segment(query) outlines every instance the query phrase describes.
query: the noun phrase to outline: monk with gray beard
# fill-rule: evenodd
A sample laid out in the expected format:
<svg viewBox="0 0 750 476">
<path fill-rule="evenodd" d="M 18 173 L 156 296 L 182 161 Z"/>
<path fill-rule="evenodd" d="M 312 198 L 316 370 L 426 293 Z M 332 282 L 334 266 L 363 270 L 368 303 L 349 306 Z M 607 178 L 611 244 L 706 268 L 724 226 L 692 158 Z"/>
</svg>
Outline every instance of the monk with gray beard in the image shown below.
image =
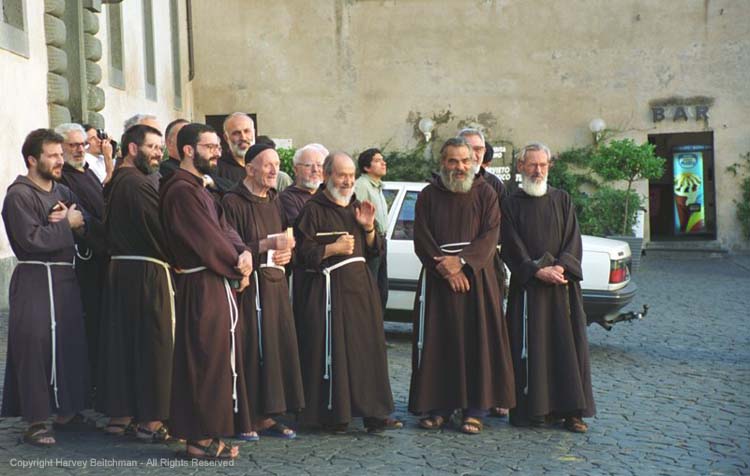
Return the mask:
<svg viewBox="0 0 750 476">
<path fill-rule="evenodd" d="M 577 220 L 570 196 L 566 192 L 547 186 L 547 176 L 551 163 L 550 150 L 541 143 L 532 143 L 522 149 L 517 160 L 518 171 L 523 175 L 522 189 L 517 190 L 503 201 L 502 235 L 502 257 L 511 271 L 508 306 L 509 326 L 516 381 L 517 408 L 510 410 L 510 423 L 517 426 L 563 421 L 567 430 L 579 433 L 587 432 L 588 426 L 581 418 L 595 415 L 595 405 L 592 391 L 585 314 L 583 308 L 580 284 L 583 278 L 581 265 L 582 242 Z"/>
<path fill-rule="evenodd" d="M 463 138 L 448 139 L 441 149 L 441 170 L 420 193 L 415 206 L 414 241 L 415 251 L 423 265 L 418 294 L 415 301 L 411 384 L 408 410 L 423 417 L 418 425 L 431 431 L 441 428 L 455 409 L 463 410 L 462 433 L 479 434 L 483 427 L 481 419 L 491 407 L 511 408 L 515 405 L 513 386 L 514 379 L 508 337 L 502 312 L 500 288 L 494 263 L 500 224 L 500 212 L 496 192 L 479 176 L 475 177 L 472 168 L 472 150 Z"/>
<path fill-rule="evenodd" d="M 300 323 L 300 356 L 306 404 L 300 420 L 306 423 L 317 424 L 334 432 L 345 432 L 353 417 L 363 417 L 365 427 L 372 432 L 401 427 L 402 423 L 387 417 L 394 409 L 388 372 L 381 304 L 374 278 L 368 270 L 366 260 L 379 255 L 382 249 L 381 238 L 374 232 L 375 208 L 369 201 L 358 202 L 353 194 L 355 168 L 352 159 L 344 153 L 333 153 L 326 158 L 324 164 L 325 186 L 306 203 L 296 223 L 295 235 L 298 246 L 298 262 L 305 270 L 301 292 L 301 306 L 294 309 Z"/>
</svg>

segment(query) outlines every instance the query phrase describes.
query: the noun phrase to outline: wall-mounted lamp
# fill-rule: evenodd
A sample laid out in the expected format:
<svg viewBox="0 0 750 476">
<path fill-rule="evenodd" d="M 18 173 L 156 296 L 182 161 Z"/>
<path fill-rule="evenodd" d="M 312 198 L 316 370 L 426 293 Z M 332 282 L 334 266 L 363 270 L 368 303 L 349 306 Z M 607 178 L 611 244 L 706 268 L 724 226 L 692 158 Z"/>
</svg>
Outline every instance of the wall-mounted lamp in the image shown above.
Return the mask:
<svg viewBox="0 0 750 476">
<path fill-rule="evenodd" d="M 424 136 L 426 142 L 429 142 L 435 125 L 433 120 L 429 118 L 421 118 L 417 126 Z"/>
<path fill-rule="evenodd" d="M 606 128 L 606 124 L 604 120 L 600 118 L 596 118 L 591 120 L 589 124 L 589 128 L 593 135 L 594 143 L 596 146 L 599 143 Z"/>
</svg>

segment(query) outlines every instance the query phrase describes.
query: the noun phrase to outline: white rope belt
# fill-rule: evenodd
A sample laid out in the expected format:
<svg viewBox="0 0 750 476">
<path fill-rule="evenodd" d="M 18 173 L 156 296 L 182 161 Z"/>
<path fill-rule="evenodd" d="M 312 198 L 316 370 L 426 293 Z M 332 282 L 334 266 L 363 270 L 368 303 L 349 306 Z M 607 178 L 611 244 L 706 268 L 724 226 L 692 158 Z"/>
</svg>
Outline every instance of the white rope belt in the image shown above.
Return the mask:
<svg viewBox="0 0 750 476">
<path fill-rule="evenodd" d="M 233 380 L 232 397 L 234 404 L 233 411 L 238 414 L 238 402 L 237 383 L 238 375 L 236 369 L 236 342 L 235 331 L 239 318 L 239 314 L 236 302 L 234 298 L 233 291 L 227 278 L 222 277 L 230 313 L 230 364 Z M 191 274 L 207 270 L 205 266 L 186 269 L 174 269 L 177 274 Z"/>
<path fill-rule="evenodd" d="M 93 251 L 90 248 L 86 250 L 87 252 L 83 254 L 80 253 L 79 250 L 77 243 L 75 246 L 76 256 L 79 259 L 83 261 L 90 261 L 93 255 Z"/>
<path fill-rule="evenodd" d="M 426 283 L 428 273 L 423 269 L 423 274 L 419 301 L 420 305 L 419 312 L 419 327 L 417 347 L 418 351 L 418 369 L 421 368 L 421 360 L 424 343 L 424 332 L 426 301 Z M 440 245 L 440 249 L 445 253 L 454 254 L 460 253 L 463 249 L 463 247 L 470 244 L 470 242 L 459 242 Z"/>
<path fill-rule="evenodd" d="M 367 262 L 363 257 L 353 257 L 335 264 L 322 270 L 325 277 L 326 293 L 326 313 L 325 348 L 324 379 L 329 381 L 329 396 L 328 409 L 332 410 L 332 393 L 333 387 L 332 358 L 332 338 L 331 323 L 332 313 L 331 290 L 331 272 L 347 265 L 357 262 Z"/>
<path fill-rule="evenodd" d="M 255 300 L 258 337 L 259 360 L 261 367 L 263 364 L 263 355 L 262 332 L 262 309 L 259 285 L 259 271 L 256 269 L 254 278 L 256 291 Z M 268 268 L 272 268 L 280 270 L 285 274 L 285 268 L 282 266 L 270 264 L 261 264 L 260 269 Z"/>
<path fill-rule="evenodd" d="M 129 261 L 138 261 L 154 263 L 162 267 L 166 273 L 168 285 L 170 304 L 172 331 L 172 338 L 174 343 L 175 333 L 176 316 L 175 309 L 175 293 L 169 264 L 153 257 L 133 255 L 113 255 L 110 260 Z"/>
<path fill-rule="evenodd" d="M 54 391 L 55 405 L 58 409 L 60 406 L 58 398 L 57 373 L 56 366 L 56 317 L 55 310 L 54 293 L 52 275 L 52 266 L 63 266 L 73 268 L 73 263 L 65 262 L 22 261 L 18 261 L 18 264 L 37 265 L 41 265 L 46 267 L 47 275 L 50 309 L 51 348 L 51 376 L 50 383 Z"/>
<path fill-rule="evenodd" d="M 523 391 L 524 395 L 528 395 L 529 385 L 529 374 L 528 351 L 528 311 L 527 292 L 528 291 L 524 290 L 523 295 L 523 343 L 522 347 L 521 358 L 522 362 L 526 359 L 526 379 L 525 386 Z"/>
</svg>

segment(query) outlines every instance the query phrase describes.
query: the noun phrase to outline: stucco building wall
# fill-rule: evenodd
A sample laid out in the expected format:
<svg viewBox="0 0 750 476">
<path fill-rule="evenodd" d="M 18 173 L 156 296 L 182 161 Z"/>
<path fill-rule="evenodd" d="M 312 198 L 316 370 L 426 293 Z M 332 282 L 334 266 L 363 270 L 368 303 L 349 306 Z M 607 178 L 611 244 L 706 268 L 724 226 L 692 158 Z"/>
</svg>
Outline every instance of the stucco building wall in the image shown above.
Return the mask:
<svg viewBox="0 0 750 476">
<path fill-rule="evenodd" d="M 227 0 L 221 3 L 195 3 L 196 77 L 194 84 L 196 118 L 240 110 L 257 113 L 259 134 L 292 138 L 297 145 L 316 140 L 334 149 L 360 150 L 373 144 L 398 149 L 416 145 L 413 130 L 416 119 L 449 110 L 455 119 L 439 127 L 442 138 L 452 133 L 460 120 L 481 117 L 492 139 L 509 141 L 517 147 L 530 140 L 542 140 L 557 150 L 591 143 L 588 121 L 601 116 L 617 136 L 645 141 L 650 133 L 713 130 L 716 158 L 718 239 L 727 246 L 741 245 L 732 200 L 739 197 L 735 181 L 723 169 L 750 149 L 750 126 L 747 120 L 750 98 L 746 79 L 750 73 L 750 3 L 727 0 L 647 1 L 568 0 L 560 2 L 504 0 L 330 0 L 315 2 L 284 0 L 252 5 L 241 0 Z M 673 97 L 704 96 L 713 100 L 708 121 L 652 121 L 649 101 Z"/>
<path fill-rule="evenodd" d="M 111 6 L 103 5 L 98 16 L 99 28 L 96 37 L 101 43 L 102 57 L 98 62 L 102 71 L 102 78 L 98 86 L 104 91 L 105 105 L 100 114 L 104 117 L 107 131 L 119 142 L 124 119 L 136 113 L 150 113 L 156 115 L 164 127 L 175 117 L 192 118 L 192 89 L 188 79 L 188 41 L 185 2 L 178 1 L 179 16 L 177 24 L 179 28 L 182 95 L 182 107 L 175 107 L 170 24 L 170 2 L 153 0 L 154 44 L 156 68 L 156 100 L 147 99 L 145 92 L 144 66 L 143 0 L 122 2 L 125 88 L 110 85 L 109 70 L 110 51 L 107 10 Z M 0 197 L 4 197 L 7 188 L 17 175 L 27 173 L 20 151 L 24 138 L 33 129 L 50 126 L 50 116 L 48 110 L 48 58 L 45 34 L 45 0 L 20 0 L 24 11 L 28 44 L 28 54 L 20 54 L 0 46 L 0 143 Z M 4 227 L 0 219 L 0 310 L 7 307 L 7 290 L 15 259 L 8 243 Z M 59 5 L 59 1 L 48 1 L 49 5 Z"/>
</svg>

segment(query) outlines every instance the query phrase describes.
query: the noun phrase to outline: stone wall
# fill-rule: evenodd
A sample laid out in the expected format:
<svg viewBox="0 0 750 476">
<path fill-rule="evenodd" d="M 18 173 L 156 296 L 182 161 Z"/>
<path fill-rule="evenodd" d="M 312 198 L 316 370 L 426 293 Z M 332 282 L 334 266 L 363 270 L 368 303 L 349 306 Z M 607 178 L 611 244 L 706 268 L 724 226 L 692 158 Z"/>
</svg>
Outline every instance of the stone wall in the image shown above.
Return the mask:
<svg viewBox="0 0 750 476">
<path fill-rule="evenodd" d="M 715 134 L 719 239 L 728 246 L 740 245 L 732 200 L 738 198 L 734 180 L 723 169 L 750 149 L 748 77 L 750 73 L 750 3 L 725 0 L 666 2 L 659 0 L 568 0 L 552 2 L 539 0 L 352 0 L 250 2 L 227 0 L 220 4 L 195 2 L 196 77 L 194 84 L 196 117 L 242 110 L 257 113 L 259 134 L 292 138 L 297 145 L 313 141 L 354 152 L 375 145 L 398 149 L 415 146 L 414 124 L 421 116 L 452 117 L 436 131 L 443 139 L 454 132 L 461 121 L 483 124 L 494 141 L 504 140 L 518 146 L 530 140 L 543 140 L 556 150 L 592 143 L 588 122 L 601 116 L 618 136 L 645 141 L 649 133 L 713 130 Z M 714 100 L 708 121 L 666 121 L 656 124 L 651 120 L 650 101 L 675 96 L 705 96 Z"/>
</svg>

